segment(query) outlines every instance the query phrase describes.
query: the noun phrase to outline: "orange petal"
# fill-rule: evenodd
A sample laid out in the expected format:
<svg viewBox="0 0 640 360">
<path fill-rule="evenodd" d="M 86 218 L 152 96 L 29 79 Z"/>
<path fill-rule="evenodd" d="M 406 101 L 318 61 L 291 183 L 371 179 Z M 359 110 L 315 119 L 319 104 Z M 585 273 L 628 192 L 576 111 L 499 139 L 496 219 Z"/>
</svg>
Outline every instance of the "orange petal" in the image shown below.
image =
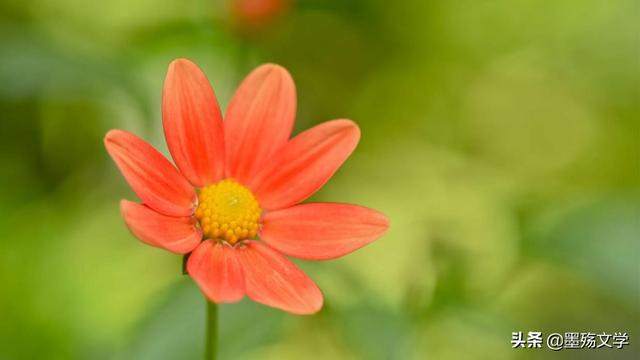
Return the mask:
<svg viewBox="0 0 640 360">
<path fill-rule="evenodd" d="M 187 271 L 198 285 L 207 298 L 216 303 L 227 303 L 239 301 L 244 295 L 244 280 L 236 249 L 220 243 L 215 243 L 211 240 L 206 240 L 199 245 L 196 249 L 189 257 L 187 263 Z"/>
<path fill-rule="evenodd" d="M 164 85 L 162 106 L 164 131 L 168 147 L 173 158 L 182 174 L 196 187 L 202 187 L 221 179 L 224 175 L 224 139 L 221 113 L 214 93 L 207 78 L 197 65 L 186 59 L 176 59 L 169 66 Z"/>
<path fill-rule="evenodd" d="M 104 141 L 108 152 L 133 190 L 144 203 L 153 209 L 163 214 L 171 216 L 190 216 L 193 212 L 196 195 L 193 188 L 189 183 L 167 159 L 150 145 L 136 136 L 128 132 L 119 130 L 111 130 L 106 135 Z"/>
<path fill-rule="evenodd" d="M 290 256 L 311 260 L 321 260 L 337 258 L 352 252 L 368 244 L 384 234 L 389 225 L 388 220 L 385 215 L 375 210 L 360 206 L 347 204 L 327 203 L 310 203 L 266 213 L 262 221 L 263 225 L 260 234 L 261 239 L 277 250 Z"/>
<path fill-rule="evenodd" d="M 153 246 L 162 248 L 178 254 L 185 254 L 190 252 L 202 241 L 202 231 L 196 228 L 194 221 L 191 217 L 172 217 L 161 214 L 144 205 L 139 204 L 126 200 L 122 200 L 120 204 L 121 212 L 127 225 L 130 230 L 137 238 L 146 243 Z"/>
<path fill-rule="evenodd" d="M 244 272 L 246 292 L 249 298 L 260 303 L 296 314 L 311 314 L 319 311 L 323 303 L 323 295 L 315 283 L 294 264 L 281 254 L 264 244 L 254 241 L 246 241 L 244 246 L 239 247 L 238 256 Z"/>
<path fill-rule="evenodd" d="M 285 145 L 269 162 L 265 167 L 249 184 L 264 209 L 280 209 L 296 204 L 309 197 L 325 184 L 354 150 L 360 138 L 360 131 L 356 124 L 349 120 L 333 120 L 321 124 L 301 133 Z"/>
<path fill-rule="evenodd" d="M 292 78 L 284 68 L 273 64 L 266 64 L 259 67 L 249 74 L 240 86 L 229 104 L 224 121 L 227 162 L 227 175 L 234 178 L 242 183 L 246 183 L 251 177 L 267 160 L 273 154 L 286 143 L 291 133 L 295 117 L 296 103 L 295 87 Z"/>
</svg>

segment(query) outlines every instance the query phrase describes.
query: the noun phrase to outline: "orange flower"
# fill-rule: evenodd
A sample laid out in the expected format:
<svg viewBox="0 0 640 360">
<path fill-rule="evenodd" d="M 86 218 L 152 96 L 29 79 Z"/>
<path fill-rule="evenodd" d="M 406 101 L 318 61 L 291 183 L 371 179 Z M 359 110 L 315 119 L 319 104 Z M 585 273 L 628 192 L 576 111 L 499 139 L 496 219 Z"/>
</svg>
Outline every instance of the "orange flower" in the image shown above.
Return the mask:
<svg viewBox="0 0 640 360">
<path fill-rule="evenodd" d="M 283 255 L 310 260 L 333 259 L 347 254 L 373 241 L 388 229 L 388 219 L 377 211 L 356 205 L 333 203 L 311 203 L 298 205 L 325 184 L 356 147 L 360 136 L 359 128 L 352 121 L 342 119 L 325 122 L 290 139 L 296 108 L 296 95 L 293 80 L 287 71 L 278 65 L 268 64 L 258 67 L 243 81 L 228 107 L 224 122 L 214 93 L 205 75 L 193 62 L 179 58 L 171 63 L 165 80 L 163 98 L 163 126 L 168 147 L 177 168 L 149 144 L 131 133 L 113 129 L 105 135 L 105 147 L 142 204 L 121 200 L 121 209 L 125 222 L 133 234 L 145 243 L 180 254 L 190 254 L 186 268 L 207 298 L 216 303 L 237 302 L 246 295 L 254 301 L 297 314 L 309 314 L 319 311 L 323 302 L 323 295 L 313 281 Z"/>
</svg>

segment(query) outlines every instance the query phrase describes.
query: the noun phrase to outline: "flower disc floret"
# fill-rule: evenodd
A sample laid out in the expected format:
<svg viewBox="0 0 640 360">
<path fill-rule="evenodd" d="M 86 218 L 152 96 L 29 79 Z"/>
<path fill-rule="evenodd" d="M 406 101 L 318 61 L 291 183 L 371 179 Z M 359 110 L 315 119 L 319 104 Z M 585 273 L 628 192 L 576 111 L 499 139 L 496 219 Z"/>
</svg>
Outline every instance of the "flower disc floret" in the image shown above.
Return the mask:
<svg viewBox="0 0 640 360">
<path fill-rule="evenodd" d="M 257 200 L 250 190 L 232 179 L 226 179 L 200 189 L 198 196 L 199 202 L 195 214 L 198 220 L 205 238 L 224 240 L 233 245 L 239 241 L 256 237 L 259 221 L 262 211 Z"/>
</svg>

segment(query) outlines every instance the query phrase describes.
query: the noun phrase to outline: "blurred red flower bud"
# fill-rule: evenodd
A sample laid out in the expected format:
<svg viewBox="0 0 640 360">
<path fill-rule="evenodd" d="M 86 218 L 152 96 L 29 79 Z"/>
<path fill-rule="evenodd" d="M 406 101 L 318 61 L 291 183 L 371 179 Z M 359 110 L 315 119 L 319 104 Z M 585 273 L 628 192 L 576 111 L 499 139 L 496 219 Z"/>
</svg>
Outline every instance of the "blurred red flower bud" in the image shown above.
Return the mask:
<svg viewBox="0 0 640 360">
<path fill-rule="evenodd" d="M 292 0 L 231 0 L 230 12 L 233 22 L 238 26 L 244 29 L 257 29 L 265 26 L 271 23 L 285 13 L 291 8 Z"/>
</svg>

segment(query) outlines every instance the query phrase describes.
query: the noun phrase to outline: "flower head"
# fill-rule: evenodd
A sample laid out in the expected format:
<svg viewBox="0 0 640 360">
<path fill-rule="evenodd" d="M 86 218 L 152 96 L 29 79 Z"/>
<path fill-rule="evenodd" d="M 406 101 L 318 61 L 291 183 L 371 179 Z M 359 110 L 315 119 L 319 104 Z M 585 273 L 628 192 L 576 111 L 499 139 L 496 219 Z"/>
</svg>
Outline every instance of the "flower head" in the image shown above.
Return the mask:
<svg viewBox="0 0 640 360">
<path fill-rule="evenodd" d="M 388 228 L 388 218 L 375 210 L 355 205 L 336 203 L 300 203 L 322 187 L 355 149 L 360 137 L 359 129 L 353 121 L 341 119 L 325 122 L 289 139 L 294 122 L 296 102 L 295 88 L 289 72 L 277 65 L 266 64 L 255 69 L 242 83 L 230 103 L 223 120 L 215 95 L 205 75 L 193 62 L 179 58 L 171 63 L 165 80 L 163 98 L 163 126 L 168 147 L 176 166 L 145 141 L 126 131 L 112 130 L 105 135 L 105 146 L 128 183 L 141 200 L 141 204 L 125 200 L 121 200 L 121 212 L 130 231 L 145 243 L 180 254 L 189 254 L 186 269 L 207 298 L 217 303 L 236 302 L 246 295 L 254 301 L 297 314 L 311 314 L 322 308 L 323 296 L 316 284 L 284 255 L 310 260 L 333 259 L 347 254 L 379 238 Z"/>
</svg>

